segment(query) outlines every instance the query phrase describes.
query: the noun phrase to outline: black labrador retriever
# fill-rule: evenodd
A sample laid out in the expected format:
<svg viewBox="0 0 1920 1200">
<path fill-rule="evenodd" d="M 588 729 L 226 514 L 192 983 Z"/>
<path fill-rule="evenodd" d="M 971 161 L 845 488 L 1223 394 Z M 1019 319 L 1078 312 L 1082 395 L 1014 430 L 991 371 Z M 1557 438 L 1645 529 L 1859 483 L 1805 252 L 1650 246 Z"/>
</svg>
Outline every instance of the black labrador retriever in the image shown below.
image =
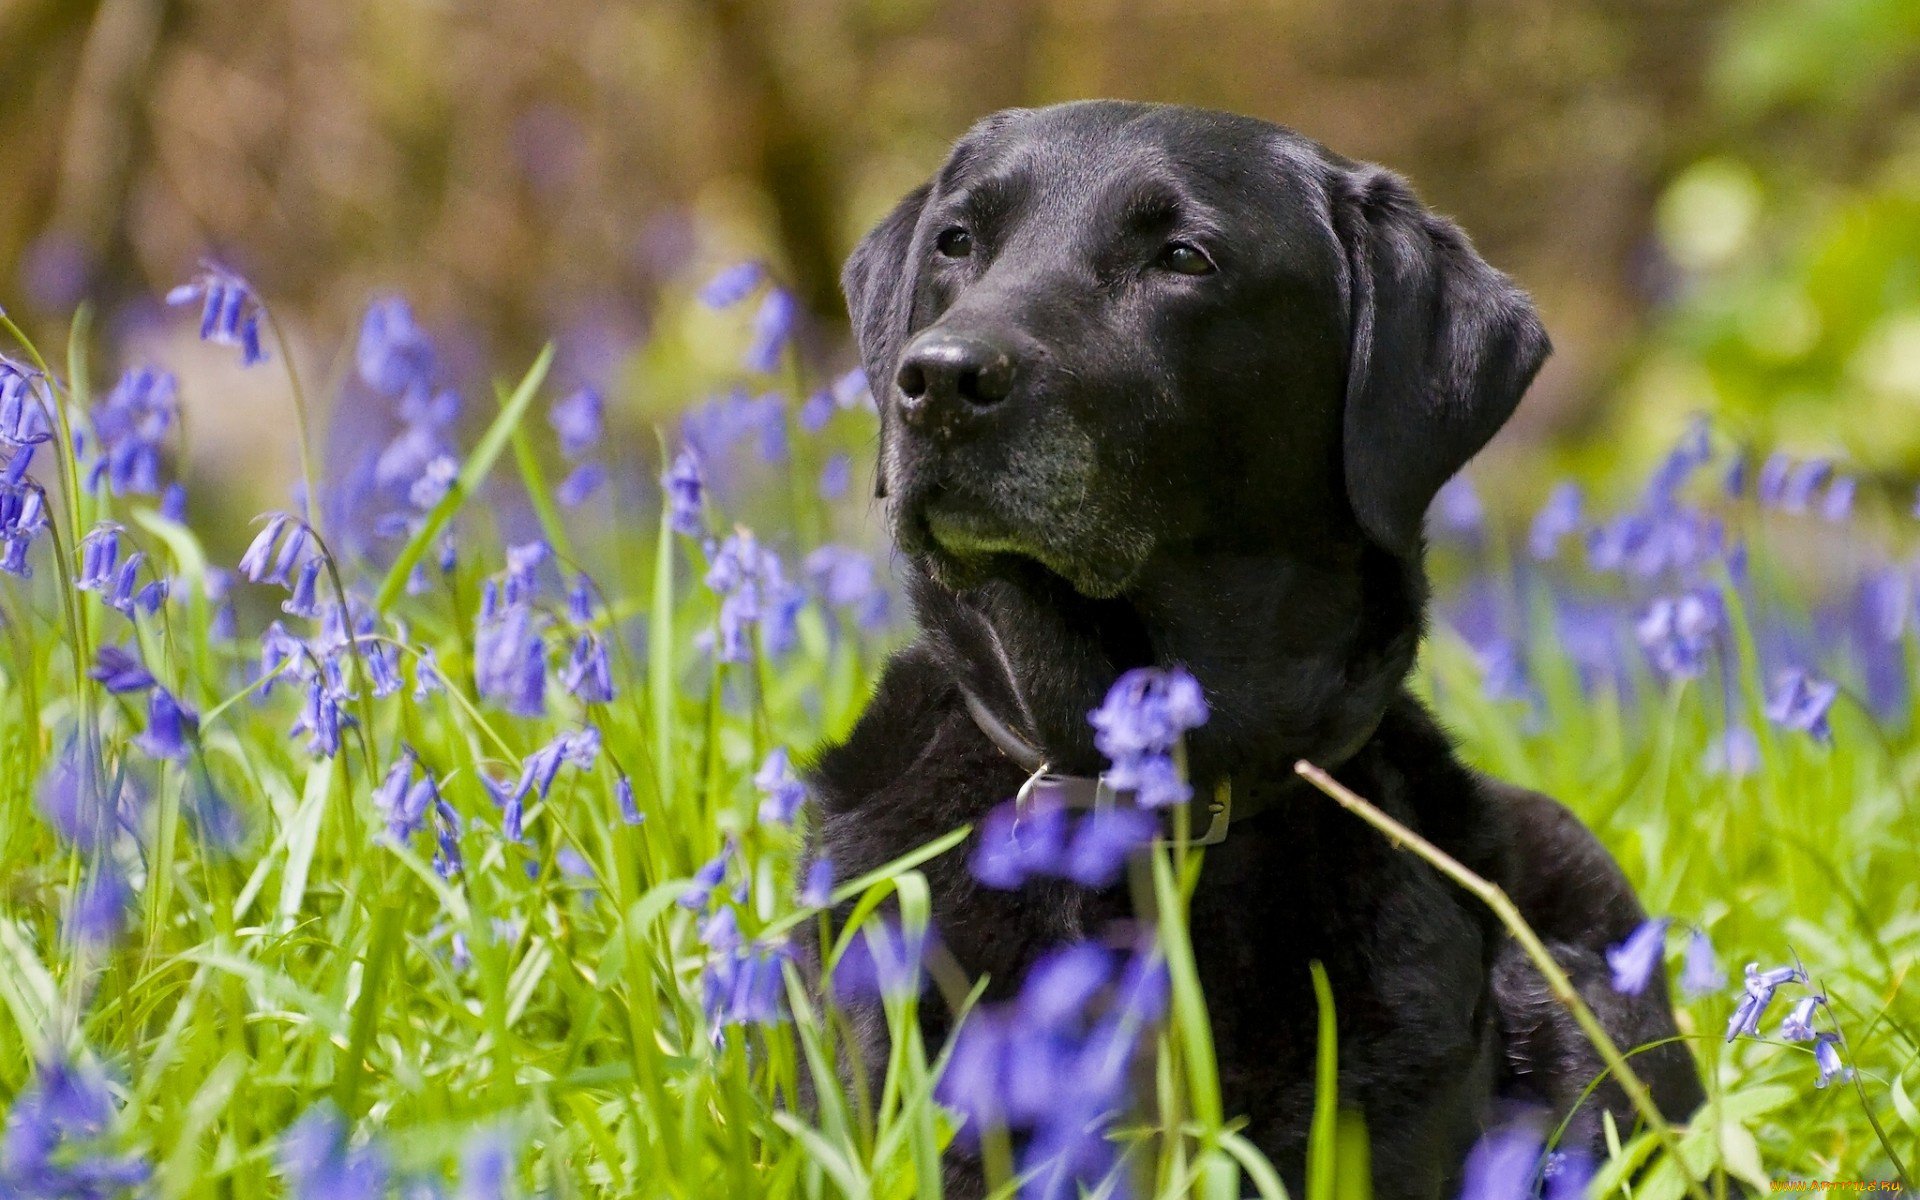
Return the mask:
<svg viewBox="0 0 1920 1200">
<path fill-rule="evenodd" d="M 1550 348 L 1528 297 L 1480 258 L 1457 227 L 1424 208 L 1401 179 L 1263 121 L 1183 107 L 1090 101 L 989 116 L 858 246 L 843 272 L 857 337 L 881 414 L 879 487 L 907 568 L 920 637 L 891 660 L 860 723 L 818 760 L 815 851 L 848 874 L 886 862 L 1012 797 L 1029 773 L 987 730 L 1003 725 L 1059 772 L 1092 776 L 1104 769 L 1087 718 L 1120 673 L 1135 666 L 1180 664 L 1201 683 L 1212 717 L 1188 738 L 1189 774 L 1202 795 L 1220 779 L 1268 801 L 1208 849 L 1190 920 L 1228 1107 L 1297 1190 L 1311 1113 L 1316 1011 L 1308 963 L 1324 962 L 1338 1007 L 1341 1102 L 1365 1114 L 1379 1196 L 1433 1197 L 1456 1188 L 1465 1151 L 1507 1098 L 1574 1115 L 1572 1141 L 1596 1141 L 1602 1108 L 1629 1130 L 1634 1113 L 1611 1083 L 1581 1101 L 1601 1062 L 1482 904 L 1297 780 L 1295 760 L 1312 760 L 1511 894 L 1624 1047 L 1676 1036 L 1663 978 L 1635 998 L 1614 993 L 1602 953 L 1644 919 L 1626 878 L 1588 830 L 1555 801 L 1475 774 L 1405 684 L 1425 622 L 1422 515 L 1438 489 L 1501 428 Z M 1007 995 L 1040 953 L 1129 915 L 1127 893 L 1043 880 L 1009 892 L 982 887 L 957 852 L 928 865 L 939 935 L 960 964 Z M 1665 1112 L 1683 1119 L 1702 1097 L 1690 1055 L 1676 1042 L 1635 1059 Z M 978 1175 L 949 1163 L 950 1183 L 976 1192 Z M 947 1016 L 926 1004 L 927 1034 L 945 1036 Z"/>
</svg>

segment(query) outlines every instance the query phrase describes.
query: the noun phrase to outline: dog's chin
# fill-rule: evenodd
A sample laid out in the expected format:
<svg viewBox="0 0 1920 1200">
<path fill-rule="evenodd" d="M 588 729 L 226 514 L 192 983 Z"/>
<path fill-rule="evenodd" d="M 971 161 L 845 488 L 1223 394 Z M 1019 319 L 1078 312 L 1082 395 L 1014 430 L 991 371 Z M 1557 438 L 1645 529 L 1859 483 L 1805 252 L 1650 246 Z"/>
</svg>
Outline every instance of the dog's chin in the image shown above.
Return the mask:
<svg viewBox="0 0 1920 1200">
<path fill-rule="evenodd" d="M 1139 564 L 1079 552 L 986 511 L 935 503 L 906 514 L 897 535 L 904 549 L 942 586 L 954 591 L 966 591 L 995 580 L 1030 572 L 1036 566 L 1064 579 L 1078 593 L 1097 600 L 1120 595 L 1138 574 Z"/>
</svg>

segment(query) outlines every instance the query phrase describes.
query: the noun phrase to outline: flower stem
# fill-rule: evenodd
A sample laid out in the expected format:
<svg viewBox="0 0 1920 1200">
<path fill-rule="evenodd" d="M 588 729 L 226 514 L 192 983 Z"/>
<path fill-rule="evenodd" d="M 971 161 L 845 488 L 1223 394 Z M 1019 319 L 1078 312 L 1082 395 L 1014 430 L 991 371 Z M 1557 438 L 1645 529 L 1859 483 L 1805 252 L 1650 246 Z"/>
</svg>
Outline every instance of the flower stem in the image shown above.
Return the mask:
<svg viewBox="0 0 1920 1200">
<path fill-rule="evenodd" d="M 1543 976 L 1555 998 L 1568 1009 L 1680 1172 L 1694 1200 L 1711 1200 L 1680 1155 L 1677 1137 L 1645 1086 L 1571 982 L 1504 890 L 1464 866 L 1438 847 L 1334 779 L 1329 773 L 1305 760 L 1299 760 L 1294 770 L 1333 800 L 1387 836 L 1396 847 L 1408 849 L 1487 905 L 1507 928 Z"/>
<path fill-rule="evenodd" d="M 291 394 L 296 416 L 296 430 L 305 495 L 305 520 L 317 535 L 324 530 L 321 499 L 316 486 L 317 474 L 314 463 L 308 427 L 309 417 L 303 388 L 283 329 L 271 308 L 261 305 L 291 388 Z"/>
</svg>

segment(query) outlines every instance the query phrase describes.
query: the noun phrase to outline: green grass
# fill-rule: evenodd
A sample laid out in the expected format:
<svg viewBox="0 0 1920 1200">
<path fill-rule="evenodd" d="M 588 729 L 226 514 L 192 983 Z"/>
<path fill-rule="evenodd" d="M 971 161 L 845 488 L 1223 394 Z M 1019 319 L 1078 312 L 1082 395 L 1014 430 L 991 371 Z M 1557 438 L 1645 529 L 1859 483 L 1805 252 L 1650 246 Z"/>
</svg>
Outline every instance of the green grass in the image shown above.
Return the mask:
<svg viewBox="0 0 1920 1200">
<path fill-rule="evenodd" d="M 280 590 L 241 584 L 242 637 L 223 641 L 200 581 L 210 559 L 198 533 L 135 501 L 54 489 L 62 545 L 100 520 L 116 519 L 177 585 L 173 603 L 136 626 L 65 584 L 43 542 L 35 580 L 0 583 L 0 1103 L 28 1091 L 38 1060 L 67 1056 L 105 1067 L 119 1108 L 98 1143 L 151 1162 L 154 1196 L 285 1195 L 281 1135 L 314 1104 L 331 1103 L 410 1176 L 450 1179 L 477 1133 L 511 1145 L 517 1192 L 558 1196 L 938 1196 L 937 1159 L 955 1124 L 932 1094 L 946 1048 L 920 1042 L 914 996 L 886 1001 L 894 1048 L 880 1095 L 838 1085 L 844 1022 L 790 970 L 788 1024 L 713 1030 L 702 1009 L 696 915 L 675 902 L 696 868 L 733 842 L 741 931 L 774 942 L 823 917 L 795 906 L 798 831 L 757 821 L 752 772 L 774 745 L 804 750 L 850 725 L 898 628 L 873 637 L 811 603 L 790 653 L 722 666 L 695 644 L 716 618 L 700 545 L 625 514 L 575 526 L 547 500 L 545 429 L 527 413 L 548 397 L 545 354 L 503 396 L 449 493 L 395 558 L 339 563 L 343 582 L 390 618 L 410 685 L 415 648 L 430 648 L 452 687 L 441 695 L 360 696 L 342 753 L 316 761 L 288 732 L 299 698 L 284 687 L 262 702 L 244 672 Z M 1764 752 L 1762 769 L 1740 780 L 1706 773 L 1701 755 L 1726 718 L 1714 688 L 1695 683 L 1631 699 L 1585 692 L 1548 635 L 1534 645 L 1538 708 L 1485 700 L 1472 654 L 1443 624 L 1426 651 L 1421 682 L 1477 766 L 1560 796 L 1598 829 L 1655 910 L 1707 928 L 1729 967 L 1800 956 L 1830 998 L 1859 1081 L 1821 1090 L 1804 1046 L 1722 1039 L 1733 992 L 1683 1002 L 1680 1020 L 1711 1080 L 1713 1108 L 1682 1134 L 1687 1166 L 1718 1195 L 1730 1178 L 1880 1179 L 1919 1157 L 1920 1005 L 1910 978 L 1920 951 L 1920 736 L 1909 708 L 1889 723 L 1842 699 L 1830 748 L 1767 724 L 1752 643 L 1742 642 L 1735 695 Z M 472 688 L 473 616 L 482 582 L 500 563 L 504 509 L 521 502 L 601 589 L 594 622 L 614 643 L 615 701 L 586 707 L 553 690 L 547 718 L 510 717 L 483 703 Z M 1174 978 L 1171 1018 L 1152 1041 L 1154 1085 L 1126 1130 L 1142 1193 L 1277 1196 L 1280 1182 L 1221 1110 L 1204 1009 L 1177 919 L 1160 930 Z M 63 925 L 88 865 L 41 814 L 41 781 L 75 729 L 96 724 L 106 767 L 133 780 L 138 813 L 110 850 L 134 884 L 129 929 L 109 946 L 78 945 Z M 188 761 L 156 765 L 128 746 L 145 710 L 78 677 L 98 645 L 132 638 L 161 682 L 203 715 Z M 370 793 L 407 744 L 462 818 L 464 870 L 442 880 L 426 833 L 404 848 L 385 838 Z M 548 800 L 527 807 L 525 846 L 508 843 L 481 774 L 514 777 L 525 754 L 584 721 L 599 728 L 606 748 L 591 772 L 564 768 Z M 916 866 L 955 844 L 959 831 L 923 852 L 834 891 L 862 919 L 888 901 L 911 931 L 928 921 L 928 887 Z M 1329 1102 L 1315 1111 L 1313 1198 L 1359 1195 L 1365 1144 Z M 458 531 L 461 565 L 418 597 L 403 585 L 444 528 Z M 1161 913 L 1180 914 L 1198 861 L 1162 853 L 1152 875 Z M 248 832 L 228 849 L 196 818 L 212 791 L 236 807 Z M 1666 1160 L 1606 1195 L 1679 1196 L 1681 1172 Z M 1621 1129 L 1614 1181 L 1654 1153 L 1650 1138 Z M 66 372 L 62 408 L 76 421 L 92 401 L 83 371 Z M 847 527 L 846 513 L 787 511 L 791 529 Z M 629 775 L 645 822 L 622 821 L 614 785 Z M 871 429 L 841 416 L 828 436 L 865 446 Z M 775 474 L 776 510 L 807 488 Z M 1318 1059 L 1322 1084 L 1338 1070 L 1330 1035 Z M 1901 646 L 1909 681 L 1920 676 L 1912 631 Z M 1786 581 L 1770 594 L 1800 604 L 1809 590 Z M 590 877 L 562 869 L 564 850 L 587 861 Z M 822 926 L 832 959 L 850 933 Z M 217 540 L 233 545 L 242 519 L 229 517 Z M 810 1076 L 818 1103 L 794 1103 Z"/>
</svg>

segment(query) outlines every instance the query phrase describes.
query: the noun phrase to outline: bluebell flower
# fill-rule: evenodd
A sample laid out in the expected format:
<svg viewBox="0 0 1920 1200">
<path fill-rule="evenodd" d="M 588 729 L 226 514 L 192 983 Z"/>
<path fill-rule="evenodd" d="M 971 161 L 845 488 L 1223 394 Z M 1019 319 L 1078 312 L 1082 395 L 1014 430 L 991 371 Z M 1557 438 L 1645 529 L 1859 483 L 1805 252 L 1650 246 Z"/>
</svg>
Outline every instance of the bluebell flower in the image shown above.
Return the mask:
<svg viewBox="0 0 1920 1200">
<path fill-rule="evenodd" d="M 103 603 L 127 616 L 132 617 L 136 600 L 136 586 L 140 569 L 146 558 L 144 552 L 136 551 L 120 564 L 113 576 L 111 586 L 105 589 L 102 598 Z M 149 605 L 149 611 L 158 606 Z"/>
<path fill-rule="evenodd" d="M 758 262 L 747 261 L 723 269 L 710 279 L 698 293 L 699 302 L 710 308 L 723 309 L 735 305 L 746 299 L 758 287 L 765 276 L 765 267 Z"/>
<path fill-rule="evenodd" d="M 124 930 L 133 892 L 125 877 L 109 857 L 103 856 L 74 899 L 69 928 L 73 936 L 82 943 L 98 946 L 115 941 Z"/>
<path fill-rule="evenodd" d="M 1464 537 L 1476 537 L 1484 527 L 1485 511 L 1477 492 L 1465 474 L 1452 476 L 1436 495 L 1431 508 L 1443 531 Z"/>
<path fill-rule="evenodd" d="M 375 698 L 385 698 L 400 690 L 404 683 L 398 670 L 393 649 L 388 643 L 379 640 L 359 639 L 359 644 Z"/>
<path fill-rule="evenodd" d="M 52 439 L 52 429 L 49 413 L 54 402 L 46 380 L 39 372 L 0 356 L 0 444 L 15 447 L 33 446 Z"/>
<path fill-rule="evenodd" d="M 442 802 L 432 771 L 421 766 L 413 748 L 402 746 L 403 757 L 394 763 L 371 799 L 386 821 L 388 836 L 396 842 L 405 844 L 426 822 L 429 812 Z M 414 779 L 415 767 L 420 767 L 421 773 L 419 780 Z"/>
<path fill-rule="evenodd" d="M 784 288 L 774 287 L 766 293 L 754 317 L 752 341 L 744 357 L 744 363 L 751 370 L 769 374 L 778 369 L 783 351 L 791 339 L 796 325 L 799 311 L 796 298 Z"/>
<path fill-rule="evenodd" d="M 403 298 L 392 296 L 373 300 L 363 316 L 354 359 L 359 377 L 371 388 L 388 397 L 424 396 L 431 391 L 437 356 L 430 340 L 416 323 L 411 308 Z"/>
<path fill-rule="evenodd" d="M 568 593 L 568 608 L 569 620 L 579 625 L 589 624 L 594 618 L 594 592 L 591 579 L 582 572 L 576 578 Z"/>
<path fill-rule="evenodd" d="M 497 1126 L 478 1129 L 468 1136 L 461 1153 L 460 1188 L 456 1200 L 511 1200 L 510 1183 L 514 1167 L 514 1153 L 509 1130 L 504 1127 Z"/>
<path fill-rule="evenodd" d="M 1038 794 L 1026 806 L 1011 800 L 995 807 L 980 824 L 975 836 L 976 844 L 968 864 L 973 877 L 989 887 L 1004 890 L 1019 889 L 1030 877 L 1058 875 L 1067 844 L 1069 820 L 1066 808 L 1057 801 Z"/>
<path fill-rule="evenodd" d="M 743 662 L 751 659 L 750 631 L 755 624 L 764 626 L 768 651 L 778 654 L 791 642 L 791 624 L 800 604 L 804 602 L 804 593 L 787 581 L 778 555 L 760 545 L 750 530 L 741 529 L 727 538 L 715 552 L 705 578 L 706 585 L 722 598 L 716 630 L 718 658 L 725 662 Z"/>
<path fill-rule="evenodd" d="M 1805 732 L 1819 742 L 1831 741 L 1829 712 L 1838 694 L 1837 684 L 1816 678 L 1796 667 L 1777 673 L 1765 707 L 1765 713 L 1769 720 L 1787 729 Z"/>
<path fill-rule="evenodd" d="M 710 901 L 712 892 L 723 879 L 734 848 L 729 842 L 722 851 L 697 869 L 691 881 L 678 898 L 678 903 L 683 907 L 696 910 L 705 908 Z"/>
<path fill-rule="evenodd" d="M 703 1007 L 714 1027 L 733 1025 L 772 1025 L 786 1020 L 782 966 L 787 954 L 784 947 L 751 947 L 716 955 L 709 959 L 702 977 Z"/>
<path fill-rule="evenodd" d="M 431 796 L 436 842 L 436 850 L 432 865 L 441 879 L 449 879 L 463 869 L 463 859 L 460 849 L 460 837 L 463 831 L 463 824 L 457 811 L 439 793 L 430 772 L 422 782 Z"/>
<path fill-rule="evenodd" d="M 113 1153 L 106 1138 L 117 1111 L 104 1072 L 84 1059 L 70 1061 L 64 1054 L 39 1059 L 27 1085 L 16 1097 L 6 1116 L 4 1142 L 0 1142 L 0 1194 L 22 1198 L 55 1197 L 83 1200 L 119 1195 L 145 1185 L 151 1176 L 151 1165 L 138 1155 Z"/>
<path fill-rule="evenodd" d="M 88 752 L 77 739 L 68 741 L 53 761 L 48 763 L 36 789 L 36 802 L 42 814 L 61 837 L 83 851 L 94 852 L 107 845 L 117 830 L 123 795 L 119 779 L 103 775 L 96 754 Z"/>
<path fill-rule="evenodd" d="M 577 459 L 598 445 L 603 433 L 604 401 L 600 392 L 590 387 L 577 389 L 551 406 L 548 417 L 549 423 L 558 436 L 563 454 L 570 459 Z"/>
<path fill-rule="evenodd" d="M 1128 958 L 1115 989 L 1114 1004 L 1117 1010 L 1130 1016 L 1143 1026 L 1159 1022 L 1167 1013 L 1170 999 L 1170 973 L 1166 960 L 1149 944 Z"/>
<path fill-rule="evenodd" d="M 416 703 L 423 702 L 428 696 L 446 691 L 446 683 L 431 649 L 422 647 L 418 651 L 415 662 L 415 685 L 411 696 Z"/>
<path fill-rule="evenodd" d="M 1555 487 L 1541 510 L 1536 515 L 1529 530 L 1529 549 L 1533 559 L 1547 561 L 1557 557 L 1561 541 L 1578 530 L 1582 517 L 1583 495 L 1578 483 L 1564 481 Z"/>
<path fill-rule="evenodd" d="M 1544 1140 L 1538 1130 L 1527 1124 L 1514 1124 L 1490 1130 L 1481 1136 L 1470 1151 L 1463 1170 L 1463 1185 L 1459 1200 L 1530 1200 L 1536 1193 L 1536 1184 L 1542 1173 Z"/>
<path fill-rule="evenodd" d="M 1851 515 L 1858 484 L 1853 476 L 1841 475 L 1833 479 L 1826 492 L 1821 503 L 1821 515 L 1827 522 L 1838 523 L 1846 521 Z"/>
<path fill-rule="evenodd" d="M 572 470 L 555 490 L 555 497 L 563 507 L 574 508 L 584 503 L 598 491 L 605 481 L 606 473 L 600 463 L 588 462 L 579 465 Z"/>
<path fill-rule="evenodd" d="M 1093 1002 L 1114 980 L 1113 954 L 1096 942 L 1082 941 L 1048 951 L 1029 968 L 1016 1003 L 1019 1020 L 1031 1031 L 1060 1032 L 1075 1027 Z"/>
<path fill-rule="evenodd" d="M 734 451 L 741 443 L 750 441 L 756 446 L 759 459 L 767 464 L 784 462 L 789 451 L 788 427 L 785 399 L 775 391 L 753 398 L 744 389 L 736 389 L 697 406 L 683 415 L 682 432 L 686 446 L 699 456 L 704 467 L 720 469 L 734 457 Z"/>
<path fill-rule="evenodd" d="M 194 712 L 180 704 L 166 688 L 155 686 L 149 695 L 148 722 L 145 731 L 131 740 L 134 746 L 152 758 L 177 761 L 185 758 L 190 751 L 189 740 L 197 732 L 198 718 Z"/>
<path fill-rule="evenodd" d="M 629 826 L 641 824 L 645 819 L 644 814 L 638 807 L 631 779 L 623 772 L 615 780 L 615 795 L 622 821 Z"/>
<path fill-rule="evenodd" d="M 1542 1171 L 1546 1186 L 1543 1200 L 1585 1200 L 1595 1172 L 1593 1156 L 1578 1147 L 1572 1149 L 1550 1152 L 1545 1156 Z"/>
<path fill-rule="evenodd" d="M 1711 448 L 1709 422 L 1705 416 L 1696 415 L 1650 477 L 1647 489 L 1647 506 L 1656 511 L 1672 509 L 1679 504 L 1679 494 L 1696 469 L 1711 459 Z"/>
<path fill-rule="evenodd" d="M 1813 493 L 1831 477 L 1833 470 L 1831 460 L 1817 458 L 1796 463 L 1790 467 L 1779 490 L 1778 505 L 1781 511 L 1796 515 L 1806 513 L 1812 503 Z"/>
<path fill-rule="evenodd" d="M 869 920 L 848 942 L 840 958 L 832 967 L 831 980 L 835 994 L 845 1000 L 892 998 L 919 994 L 925 988 L 926 978 L 923 965 L 930 934 L 925 931 L 914 934 L 890 917 L 878 916 Z"/>
<path fill-rule="evenodd" d="M 682 449 L 661 479 L 669 508 L 669 524 L 674 531 L 685 536 L 698 536 L 703 530 L 703 513 L 704 478 L 697 458 L 692 451 Z"/>
<path fill-rule="evenodd" d="M 96 590 L 105 592 L 112 587 L 121 549 L 121 526 L 111 522 L 101 522 L 83 537 L 79 545 L 80 567 L 74 585 L 79 591 Z"/>
<path fill-rule="evenodd" d="M 836 378 L 831 387 L 832 396 L 837 407 L 848 411 L 863 401 L 871 408 L 873 401 L 864 368 L 855 367 Z"/>
<path fill-rule="evenodd" d="M 852 462 L 850 456 L 843 452 L 837 452 L 829 456 L 821 471 L 817 486 L 818 495 L 824 500 L 836 501 L 844 497 L 849 489 L 852 475 Z"/>
<path fill-rule="evenodd" d="M 47 527 L 44 492 L 36 481 L 26 475 L 34 454 L 33 446 L 23 446 L 15 449 L 0 472 L 0 571 L 24 579 L 31 578 L 31 568 L 27 561 L 27 553 L 38 534 Z"/>
<path fill-rule="evenodd" d="M 1138 804 L 1149 809 L 1188 801 L 1192 789 L 1179 775 L 1170 756 L 1183 733 L 1205 723 L 1209 711 L 1198 683 L 1183 668 L 1136 668 L 1121 675 L 1089 719 L 1095 730 L 1095 745 L 1113 764 L 1105 776 L 1115 789 L 1134 792 Z"/>
<path fill-rule="evenodd" d="M 1662 917 L 1645 920 L 1622 942 L 1606 948 L 1606 958 L 1612 974 L 1612 985 L 1615 991 L 1629 995 L 1638 995 L 1644 991 L 1655 972 L 1663 963 L 1665 936 L 1671 919 Z"/>
<path fill-rule="evenodd" d="M 801 405 L 797 417 L 798 423 L 805 432 L 812 434 L 819 433 L 829 422 L 835 410 L 833 396 L 829 390 L 824 388 L 812 392 Z"/>
<path fill-rule="evenodd" d="M 150 617 L 156 614 L 165 603 L 170 593 L 171 587 L 170 580 L 158 579 L 149 582 L 138 590 L 132 598 L 132 607 L 142 613 Z"/>
<path fill-rule="evenodd" d="M 1086 887 L 1105 888 L 1115 883 L 1132 855 L 1147 846 L 1158 833 L 1158 822 L 1151 814 L 1138 808 L 1113 807 L 1096 810 L 1078 821 L 1061 865 L 1061 874 Z"/>
<path fill-rule="evenodd" d="M 160 457 L 162 441 L 178 415 L 177 386 L 174 375 L 152 367 L 129 369 L 90 415 L 98 446 L 85 486 L 92 490 L 104 477 L 113 495 L 154 494 L 160 491 Z"/>
<path fill-rule="evenodd" d="M 1686 948 L 1681 983 L 1682 992 L 1690 998 L 1696 999 L 1718 991 L 1725 984 L 1725 977 L 1719 965 L 1711 940 L 1703 930 L 1696 928 L 1690 934 Z"/>
<path fill-rule="evenodd" d="M 811 586 L 826 604 L 835 608 L 852 610 L 859 628 L 871 630 L 883 623 L 887 614 L 888 598 L 877 582 L 877 567 L 870 556 L 849 547 L 828 543 L 809 553 L 803 566 Z"/>
<path fill-rule="evenodd" d="M 265 362 L 267 357 L 262 345 L 260 323 L 265 310 L 251 286 L 237 275 L 214 263 L 204 263 L 202 271 L 187 283 L 174 288 L 167 293 L 166 304 L 177 306 L 198 301 L 203 305 L 199 337 L 209 343 L 236 347 L 242 350 L 242 365 L 250 366 Z"/>
<path fill-rule="evenodd" d="M 798 896 L 798 902 L 803 908 L 823 908 L 829 906 L 835 879 L 835 869 L 830 859 L 821 856 L 810 864 Z"/>
<path fill-rule="evenodd" d="M 1759 1024 L 1780 986 L 1790 982 L 1805 984 L 1808 976 L 1796 965 L 1775 968 L 1762 972 L 1756 963 L 1748 963 L 1745 968 L 1744 993 L 1730 1020 L 1725 1040 L 1732 1043 L 1738 1035 L 1759 1036 Z"/>
<path fill-rule="evenodd" d="M 89 676 L 100 682 L 109 694 L 136 694 L 156 685 L 155 677 L 146 669 L 135 651 L 106 643 L 97 650 L 96 665 L 88 671 Z"/>
<path fill-rule="evenodd" d="M 542 538 L 512 546 L 507 549 L 506 580 L 502 595 L 506 604 L 511 605 L 531 601 L 539 594 L 539 568 L 553 557 L 552 547 Z"/>
<path fill-rule="evenodd" d="M 758 820 L 768 824 L 789 824 L 806 798 L 806 787 L 793 776 L 787 750 L 784 746 L 775 748 L 765 756 L 753 779 L 754 785 L 762 794 L 763 798 L 758 811 Z"/>
<path fill-rule="evenodd" d="M 1812 1022 L 1827 1001 L 1825 995 L 1811 994 L 1797 1000 L 1781 1024 L 1779 1034 L 1782 1040 L 1793 1042 L 1812 1041 L 1816 1035 Z"/>
<path fill-rule="evenodd" d="M 607 648 L 597 635 L 590 632 L 580 634 L 576 640 L 568 663 L 561 673 L 561 684 L 570 694 L 587 704 L 603 704 L 612 701 L 614 694 Z"/>
<path fill-rule="evenodd" d="M 1763 461 L 1756 485 L 1756 497 L 1764 507 L 1780 507 L 1790 473 L 1795 469 L 1793 459 L 1783 451 L 1774 451 Z"/>
<path fill-rule="evenodd" d="M 556 853 L 555 862 L 562 874 L 571 878 L 591 880 L 596 877 L 590 862 L 571 846 L 562 846 Z"/>
<path fill-rule="evenodd" d="M 1899 643 L 1914 612 L 1914 574 L 1908 567 L 1890 566 L 1870 573 L 1861 583 L 1860 600 L 1865 626 L 1879 640 L 1890 645 Z"/>
<path fill-rule="evenodd" d="M 1753 732 L 1743 725 L 1730 727 L 1711 739 L 1702 757 L 1702 768 L 1708 775 L 1725 775 L 1735 779 L 1748 777 L 1759 768 L 1761 757 L 1760 745 Z"/>
<path fill-rule="evenodd" d="M 1835 1081 L 1846 1082 L 1854 1077 L 1854 1068 L 1844 1062 L 1840 1052 L 1840 1040 L 1837 1034 L 1826 1030 L 1815 1035 L 1814 1053 L 1819 1074 L 1815 1087 L 1823 1089 Z"/>
<path fill-rule="evenodd" d="M 508 712 L 522 716 L 539 716 L 545 713 L 546 648 L 533 610 L 524 603 L 503 605 L 490 615 L 483 606 L 475 636 L 473 668 L 476 685 L 480 695 L 501 705 Z"/>
<path fill-rule="evenodd" d="M 431 510 L 441 503 L 451 489 L 459 474 L 459 463 L 452 455 L 443 453 L 436 455 L 427 461 L 408 489 L 408 498 L 415 508 L 425 511 Z"/>
<path fill-rule="evenodd" d="M 1657 597 L 1635 625 L 1636 635 L 1654 666 L 1669 678 L 1696 678 L 1704 672 L 1708 655 L 1713 645 L 1713 635 L 1720 626 L 1719 598 L 1711 592 L 1689 591 L 1680 595 Z"/>
<path fill-rule="evenodd" d="M 293 735 L 307 734 L 307 749 L 310 754 L 321 757 L 332 757 L 340 753 L 342 730 L 354 724 L 354 720 L 343 711 L 344 692 L 316 671 L 309 680 L 301 713 L 289 732 Z"/>
<path fill-rule="evenodd" d="M 1481 672 L 1481 691 L 1488 699 L 1500 702 L 1512 701 L 1531 702 L 1537 698 L 1521 646 L 1514 639 L 1502 637 L 1474 650 L 1474 655 Z"/>
<path fill-rule="evenodd" d="M 1723 482 L 1724 493 L 1729 499 L 1738 500 L 1744 497 L 1750 469 L 1750 455 L 1743 450 L 1736 454 L 1725 475 Z"/>
<path fill-rule="evenodd" d="M 291 1200 L 386 1200 L 391 1174 L 387 1154 L 376 1142 L 357 1148 L 349 1146 L 347 1122 L 325 1101 L 309 1109 L 280 1139 L 280 1164 L 289 1182 Z"/>
</svg>

